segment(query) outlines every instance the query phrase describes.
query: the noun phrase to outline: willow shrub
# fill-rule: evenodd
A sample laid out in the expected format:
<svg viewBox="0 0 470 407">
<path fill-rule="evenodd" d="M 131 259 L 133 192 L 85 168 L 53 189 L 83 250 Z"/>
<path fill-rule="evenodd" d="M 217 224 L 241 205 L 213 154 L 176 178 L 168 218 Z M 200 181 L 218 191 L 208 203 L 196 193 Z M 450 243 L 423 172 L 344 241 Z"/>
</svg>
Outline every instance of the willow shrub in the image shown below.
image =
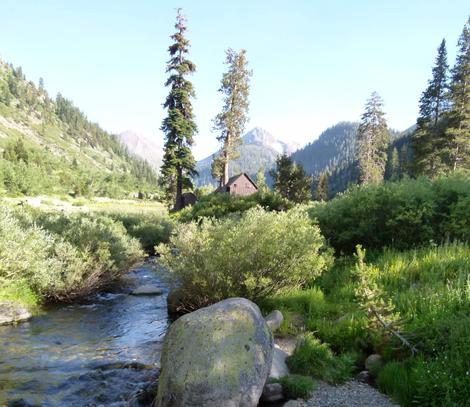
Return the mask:
<svg viewBox="0 0 470 407">
<path fill-rule="evenodd" d="M 156 249 L 161 255 L 162 262 L 173 274 L 178 284 L 185 308 L 190 310 L 231 297 L 243 297 L 257 301 L 285 290 L 300 288 L 320 275 L 332 261 L 331 253 L 326 247 L 318 226 L 312 223 L 305 210 L 298 208 L 285 212 L 269 212 L 257 207 L 249 210 L 240 215 L 222 219 L 204 219 L 197 223 L 179 224 L 168 245 L 161 245 Z"/>
<path fill-rule="evenodd" d="M 468 173 L 456 173 L 431 180 L 423 178 L 414 180 L 408 179 L 397 182 L 388 182 L 377 185 L 355 186 L 331 201 L 314 205 L 310 210 L 311 217 L 317 219 L 322 232 L 337 252 L 353 253 L 356 245 L 360 244 L 369 249 L 380 249 L 386 246 L 404 250 L 427 244 L 431 241 L 439 243 L 453 239 L 470 241 L 470 177 Z"/>
<path fill-rule="evenodd" d="M 128 236 L 123 225 L 105 217 L 81 214 L 48 213 L 25 209 L 12 210 L 0 206 L 0 281 L 0 292 L 9 292 L 15 286 L 26 285 L 35 293 L 40 301 L 68 301 L 81 298 L 101 289 L 119 279 L 123 271 L 143 255 L 138 241 Z"/>
</svg>

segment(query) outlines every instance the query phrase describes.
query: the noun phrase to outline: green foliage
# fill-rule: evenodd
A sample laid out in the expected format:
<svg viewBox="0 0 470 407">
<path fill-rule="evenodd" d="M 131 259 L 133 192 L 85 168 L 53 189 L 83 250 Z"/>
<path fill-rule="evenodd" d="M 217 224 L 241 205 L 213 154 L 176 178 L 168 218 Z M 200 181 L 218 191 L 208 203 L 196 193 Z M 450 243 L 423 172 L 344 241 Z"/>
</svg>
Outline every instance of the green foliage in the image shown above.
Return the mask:
<svg viewBox="0 0 470 407">
<path fill-rule="evenodd" d="M 390 136 L 384 114 L 382 110 L 383 102 L 377 92 L 373 92 L 366 104 L 365 111 L 361 118 L 361 122 L 358 129 L 357 138 L 357 157 L 359 168 L 359 181 L 365 184 L 382 182 L 384 178 L 388 147 L 390 142 Z"/>
<path fill-rule="evenodd" d="M 310 396 L 313 391 L 315 387 L 315 383 L 310 376 L 296 375 L 294 374 L 281 377 L 277 382 L 282 383 L 283 393 L 286 398 L 295 400 L 301 398 L 306 399 Z"/>
<path fill-rule="evenodd" d="M 335 355 L 327 344 L 322 342 L 311 334 L 307 334 L 302 337 L 301 342 L 294 352 L 286 361 L 289 368 L 292 372 L 304 375 L 310 375 L 330 383 L 342 383 L 350 378 L 354 369 L 354 357 L 350 354 Z"/>
<path fill-rule="evenodd" d="M 379 249 L 385 246 L 391 246 L 402 249 L 427 244 L 431 241 L 440 242 L 452 239 L 470 240 L 469 215 L 470 178 L 464 173 L 456 173 L 449 176 L 444 176 L 431 181 L 421 178 L 417 180 L 406 179 L 396 183 L 389 183 L 359 187 L 353 187 L 345 193 L 326 203 L 316 204 L 310 209 L 310 215 L 318 220 L 322 232 L 332 246 L 339 252 L 351 253 L 358 243 L 369 249 Z"/>
<path fill-rule="evenodd" d="M 451 72 L 450 94 L 451 108 L 449 115 L 449 124 L 446 130 L 447 142 L 447 151 L 449 154 L 450 168 L 454 170 L 458 168 L 470 169 L 470 17 L 469 17 L 458 40 L 458 49 L 456 58 L 456 62 Z"/>
<path fill-rule="evenodd" d="M 216 139 L 222 144 L 222 150 L 219 156 L 214 159 L 213 169 L 212 173 L 215 179 L 221 178 L 223 186 L 229 181 L 229 162 L 238 157 L 238 152 L 237 148 L 242 144 L 241 136 L 248 119 L 247 115 L 249 106 L 248 98 L 249 94 L 249 83 L 252 72 L 247 67 L 246 50 L 242 49 L 237 52 L 230 48 L 226 52 L 226 59 L 225 63 L 228 67 L 228 71 L 223 74 L 219 91 L 224 97 L 224 104 L 221 112 L 214 119 L 214 130 L 221 132 Z"/>
<path fill-rule="evenodd" d="M 327 173 L 323 172 L 321 172 L 317 180 L 316 190 L 315 195 L 315 199 L 318 201 L 327 201 L 328 199 L 328 177 Z"/>
<path fill-rule="evenodd" d="M 139 240 L 143 249 L 148 253 L 154 254 L 154 250 L 155 246 L 161 243 L 168 243 L 174 227 L 174 222 L 165 214 L 137 214 L 133 213 L 109 212 L 108 211 L 107 216 L 122 223 L 126 229 L 129 235 Z"/>
<path fill-rule="evenodd" d="M 114 222 L 110 218 L 88 215 L 68 215 L 56 213 L 48 213 L 26 209 L 14 211 L 0 206 L 0 234 L 8 237 L 0 241 L 0 285 L 2 289 L 20 284 L 27 284 L 30 290 L 42 300 L 53 301 L 69 301 L 86 296 L 116 281 L 124 270 L 137 260 L 142 254 L 137 241 L 128 237 L 123 226 Z"/>
<path fill-rule="evenodd" d="M 165 84 L 170 90 L 163 107 L 169 111 L 162 123 L 161 129 L 165 134 L 165 139 L 163 163 L 161 168 L 162 180 L 166 190 L 168 201 L 175 200 L 174 208 L 178 210 L 182 208 L 182 193 L 184 188 L 192 189 L 191 177 L 195 175 L 195 161 L 191 151 L 194 135 L 197 131 L 191 100 L 195 95 L 193 85 L 186 77 L 195 72 L 196 68 L 194 63 L 186 58 L 189 51 L 189 41 L 183 36 L 186 31 L 185 17 L 181 13 L 181 9 L 178 9 L 175 26 L 176 32 L 170 37 L 174 42 L 168 49 L 170 56 L 167 66 L 169 77 Z"/>
<path fill-rule="evenodd" d="M 439 47 L 435 65 L 432 70 L 433 78 L 429 81 L 428 86 L 421 96 L 420 103 L 420 115 L 417 120 L 417 127 L 412 136 L 412 141 L 414 157 L 414 170 L 415 174 L 420 175 L 434 176 L 444 169 L 445 165 L 446 144 L 445 129 L 445 117 L 448 107 L 448 69 L 446 45 L 445 39 L 443 39 Z"/>
<path fill-rule="evenodd" d="M 377 384 L 380 390 L 390 396 L 403 407 L 410 407 L 416 405 L 413 400 L 417 388 L 416 375 L 414 374 L 413 367 L 414 363 L 411 361 L 406 362 L 392 362 L 387 364 L 380 372 L 377 379 Z"/>
<path fill-rule="evenodd" d="M 158 246 L 157 251 L 162 254 L 161 261 L 176 276 L 187 309 L 196 308 L 234 296 L 244 297 L 256 301 L 289 289 L 298 288 L 313 280 L 331 263 L 330 253 L 326 252 L 324 242 L 317 226 L 310 222 L 306 213 L 300 209 L 294 209 L 288 212 L 267 212 L 260 208 L 252 208 L 238 217 L 231 217 L 219 220 L 203 219 L 199 224 L 195 222 L 179 225 L 170 241 L 171 246 Z"/>
<path fill-rule="evenodd" d="M 241 213 L 257 206 L 260 206 L 266 210 L 271 211 L 282 211 L 287 210 L 293 207 L 292 203 L 278 194 L 270 192 L 258 192 L 247 196 L 232 196 L 228 194 L 224 194 L 216 193 L 204 196 L 194 205 L 186 208 L 179 212 L 177 216 L 181 221 L 186 222 L 211 217 L 219 219 L 228 215 L 236 213 Z"/>
<path fill-rule="evenodd" d="M 274 190 L 280 194 L 283 197 L 295 203 L 307 203 L 311 198 L 311 192 L 312 178 L 306 175 L 302 166 L 294 162 L 291 158 L 284 154 L 280 156 L 276 159 L 276 169 L 271 171 L 270 174 L 274 181 Z"/>
</svg>

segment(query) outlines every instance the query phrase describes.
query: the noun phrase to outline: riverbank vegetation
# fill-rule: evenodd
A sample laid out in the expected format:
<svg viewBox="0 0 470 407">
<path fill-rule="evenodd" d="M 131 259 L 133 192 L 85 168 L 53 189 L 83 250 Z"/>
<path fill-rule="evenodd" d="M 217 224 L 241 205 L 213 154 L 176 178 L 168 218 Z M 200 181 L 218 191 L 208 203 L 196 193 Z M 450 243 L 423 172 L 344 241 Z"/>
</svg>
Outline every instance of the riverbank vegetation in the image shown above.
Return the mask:
<svg viewBox="0 0 470 407">
<path fill-rule="evenodd" d="M 0 207 L 0 235 L 8 238 L 0 241 L 0 300 L 12 300 L 23 304 L 30 308 L 48 302 L 82 300 L 91 294 L 109 287 L 116 283 L 128 268 L 144 257 L 144 250 L 152 254 L 155 243 L 167 242 L 173 225 L 166 212 L 162 207 L 150 203 L 145 211 L 141 202 L 121 202 L 121 212 L 117 201 L 96 203 L 83 201 L 80 205 L 63 206 L 64 202 L 51 199 L 42 201 L 42 208 L 34 208 L 26 204 L 18 206 L 9 201 L 4 201 Z M 65 206 L 71 211 L 64 211 Z"/>
<path fill-rule="evenodd" d="M 292 374 L 307 375 L 333 384 L 348 380 L 364 369 L 365 358 L 372 354 L 381 354 L 382 361 L 371 371 L 378 387 L 404 406 L 463 405 L 470 397 L 469 355 L 470 343 L 470 248 L 467 242 L 470 232 L 470 184 L 468 174 L 457 172 L 430 180 L 422 178 L 354 187 L 330 201 L 272 211 L 257 207 L 236 213 L 222 207 L 226 199 L 229 208 L 234 208 L 233 198 L 208 198 L 218 202 L 218 218 L 195 217 L 198 221 L 180 222 L 168 245 L 159 247 L 163 263 L 179 277 L 179 287 L 187 294 L 179 298 L 185 303 L 182 309 L 190 310 L 231 296 L 243 296 L 256 301 L 266 313 L 278 308 L 284 314 L 284 321 L 279 334 L 283 336 L 300 336 L 299 345 L 288 363 Z M 197 211 L 196 206 L 186 212 Z"/>
</svg>

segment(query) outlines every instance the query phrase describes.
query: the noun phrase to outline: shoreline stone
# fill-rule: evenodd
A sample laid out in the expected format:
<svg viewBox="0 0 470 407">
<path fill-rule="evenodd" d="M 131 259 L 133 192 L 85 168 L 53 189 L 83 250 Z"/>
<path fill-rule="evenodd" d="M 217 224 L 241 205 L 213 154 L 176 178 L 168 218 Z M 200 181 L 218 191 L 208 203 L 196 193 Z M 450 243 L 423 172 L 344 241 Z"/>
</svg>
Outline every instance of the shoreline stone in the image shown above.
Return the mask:
<svg viewBox="0 0 470 407">
<path fill-rule="evenodd" d="M 4 301 L 0 303 L 0 325 L 7 325 L 14 324 L 27 321 L 32 317 L 31 313 L 25 308 L 20 305 L 15 303 L 11 301 Z"/>
</svg>

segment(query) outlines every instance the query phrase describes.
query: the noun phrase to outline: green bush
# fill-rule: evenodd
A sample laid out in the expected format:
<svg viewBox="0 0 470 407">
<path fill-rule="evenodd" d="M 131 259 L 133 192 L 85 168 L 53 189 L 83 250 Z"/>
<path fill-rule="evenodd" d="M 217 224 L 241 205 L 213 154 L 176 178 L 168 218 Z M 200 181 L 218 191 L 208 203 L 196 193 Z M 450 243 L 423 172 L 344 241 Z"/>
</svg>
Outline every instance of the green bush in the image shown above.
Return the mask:
<svg viewBox="0 0 470 407">
<path fill-rule="evenodd" d="M 170 217 L 165 214 L 148 214 L 122 213 L 113 212 L 105 214 L 115 220 L 122 222 L 129 235 L 139 240 L 143 248 L 147 253 L 154 254 L 154 247 L 162 243 L 168 243 L 174 227 L 174 222 Z"/>
<path fill-rule="evenodd" d="M 386 183 L 378 185 L 355 186 L 331 201 L 314 205 L 310 210 L 310 215 L 318 220 L 322 233 L 338 252 L 352 253 L 356 245 L 360 244 L 367 248 L 378 249 L 388 246 L 400 249 L 407 249 L 434 241 L 439 243 L 451 239 L 470 240 L 470 177 L 464 173 L 457 173 L 431 181 L 423 178 L 416 180 L 409 179 L 394 183 Z"/>
<path fill-rule="evenodd" d="M 351 376 L 354 369 L 354 365 L 355 357 L 351 354 L 347 354 L 335 355 L 327 344 L 322 342 L 311 334 L 307 334 L 302 337 L 301 342 L 292 355 L 286 359 L 287 364 L 290 370 L 294 373 L 305 375 L 310 375 L 330 383 L 340 383 L 348 380 Z"/>
<path fill-rule="evenodd" d="M 273 192 L 259 192 L 245 197 L 237 196 L 234 197 L 228 194 L 214 193 L 203 197 L 193 206 L 188 207 L 179 212 L 177 216 L 181 221 L 185 222 L 210 217 L 219 219 L 230 214 L 243 212 L 255 207 L 259 206 L 269 211 L 282 211 L 287 210 L 293 207 L 292 203 L 278 194 Z"/>
<path fill-rule="evenodd" d="M 294 374 L 281 377 L 278 381 L 282 384 L 284 396 L 289 399 L 296 399 L 301 398 L 305 399 L 309 397 L 313 391 L 315 387 L 315 382 L 311 377 L 307 376 L 297 375 Z"/>
<path fill-rule="evenodd" d="M 77 214 L 68 215 L 56 213 L 47 213 L 35 210 L 21 209 L 15 211 L 0 206 L 0 235 L 5 236 L 0 242 L 0 286 L 2 291 L 8 291 L 14 285 L 26 283 L 41 301 L 67 301 L 84 297 L 113 283 L 120 278 L 122 272 L 138 259 L 142 254 L 138 242 L 127 235 L 123 226 L 105 217 L 95 217 L 91 215 Z"/>
<path fill-rule="evenodd" d="M 312 224 L 304 210 L 296 209 L 286 212 L 267 212 L 260 208 L 254 208 L 239 216 L 219 220 L 203 219 L 200 224 L 193 222 L 177 226 L 168 246 L 161 245 L 156 249 L 162 256 L 162 262 L 175 275 L 188 308 L 192 309 L 230 297 L 239 296 L 257 301 L 287 290 L 301 287 L 319 275 L 331 263 L 331 254 L 325 249 L 324 241 L 317 226 Z"/>
</svg>

